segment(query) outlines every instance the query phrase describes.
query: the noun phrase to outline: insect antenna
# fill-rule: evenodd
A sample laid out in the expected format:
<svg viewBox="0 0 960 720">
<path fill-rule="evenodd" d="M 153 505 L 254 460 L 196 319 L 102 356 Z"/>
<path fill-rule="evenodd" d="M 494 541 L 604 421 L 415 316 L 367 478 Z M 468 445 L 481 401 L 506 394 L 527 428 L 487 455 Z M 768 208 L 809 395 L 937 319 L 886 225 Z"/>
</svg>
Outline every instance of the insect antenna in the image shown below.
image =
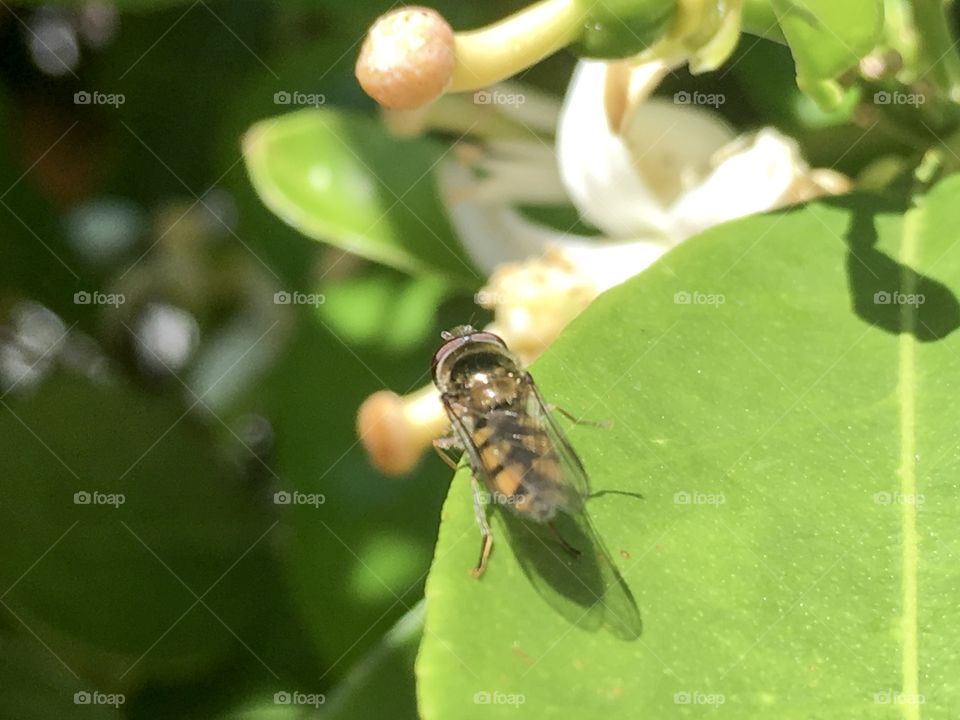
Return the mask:
<svg viewBox="0 0 960 720">
<path fill-rule="evenodd" d="M 607 495 L 618 495 L 631 497 L 637 499 L 645 499 L 645 496 L 639 493 L 614 489 L 604 490 L 595 492 L 589 495 L 589 500 Z"/>
</svg>

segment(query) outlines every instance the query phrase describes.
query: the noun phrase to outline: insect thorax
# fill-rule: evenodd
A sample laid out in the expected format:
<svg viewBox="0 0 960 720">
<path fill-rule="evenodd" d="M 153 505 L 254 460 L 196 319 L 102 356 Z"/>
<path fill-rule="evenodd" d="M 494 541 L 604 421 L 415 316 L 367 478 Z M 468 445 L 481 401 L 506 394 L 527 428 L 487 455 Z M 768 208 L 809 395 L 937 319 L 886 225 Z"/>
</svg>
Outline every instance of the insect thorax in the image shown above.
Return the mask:
<svg viewBox="0 0 960 720">
<path fill-rule="evenodd" d="M 524 373 L 509 353 L 495 349 L 484 349 L 477 351 L 466 351 L 449 364 L 442 390 L 472 412 L 483 414 L 493 410 L 510 408 L 522 400 L 524 387 Z"/>
</svg>

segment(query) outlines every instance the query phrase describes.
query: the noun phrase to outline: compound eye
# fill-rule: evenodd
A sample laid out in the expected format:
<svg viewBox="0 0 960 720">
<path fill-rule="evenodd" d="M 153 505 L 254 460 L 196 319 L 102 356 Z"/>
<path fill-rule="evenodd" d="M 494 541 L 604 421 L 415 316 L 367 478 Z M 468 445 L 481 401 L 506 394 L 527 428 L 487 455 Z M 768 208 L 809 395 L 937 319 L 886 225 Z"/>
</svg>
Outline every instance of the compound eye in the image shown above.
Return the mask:
<svg viewBox="0 0 960 720">
<path fill-rule="evenodd" d="M 506 343 L 498 336 L 492 333 L 484 331 L 485 332 L 479 332 L 471 335 L 469 339 L 474 342 L 488 342 L 496 344 L 506 348 Z"/>
<path fill-rule="evenodd" d="M 434 371 L 443 358 L 446 357 L 453 348 L 462 344 L 463 338 L 454 338 L 446 342 L 434 353 L 431 366 Z"/>
<path fill-rule="evenodd" d="M 452 350 L 467 343 L 490 343 L 506 348 L 505 342 L 495 334 L 487 332 L 474 332 L 470 334 L 450 336 L 446 341 L 435 353 L 432 359 L 431 367 L 435 380 L 437 366 Z"/>
</svg>

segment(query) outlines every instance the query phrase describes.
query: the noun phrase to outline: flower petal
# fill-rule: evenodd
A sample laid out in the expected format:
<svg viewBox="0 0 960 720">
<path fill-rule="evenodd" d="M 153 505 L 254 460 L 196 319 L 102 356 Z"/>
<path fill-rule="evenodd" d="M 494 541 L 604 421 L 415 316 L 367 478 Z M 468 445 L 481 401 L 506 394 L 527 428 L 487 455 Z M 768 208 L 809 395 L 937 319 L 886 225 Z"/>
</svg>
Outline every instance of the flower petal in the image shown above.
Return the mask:
<svg viewBox="0 0 960 720">
<path fill-rule="evenodd" d="M 778 207 L 786 203 L 786 196 L 796 178 L 807 172 L 807 166 L 801 157 L 796 142 L 772 129 L 764 129 L 753 135 L 740 138 L 722 151 L 717 159 L 715 169 L 704 182 L 681 197 L 673 206 L 670 213 L 676 226 L 687 236 L 696 234 L 711 226 L 736 218 Z"/>
<path fill-rule="evenodd" d="M 576 67 L 561 115 L 557 140 L 561 177 L 581 215 L 611 238 L 634 238 L 640 236 L 661 236 L 676 242 L 685 237 L 676 230 L 669 208 L 681 193 L 698 184 L 710 171 L 710 158 L 735 135 L 717 116 L 698 108 L 647 96 L 672 66 L 663 60 L 638 65 L 583 61 Z"/>
</svg>

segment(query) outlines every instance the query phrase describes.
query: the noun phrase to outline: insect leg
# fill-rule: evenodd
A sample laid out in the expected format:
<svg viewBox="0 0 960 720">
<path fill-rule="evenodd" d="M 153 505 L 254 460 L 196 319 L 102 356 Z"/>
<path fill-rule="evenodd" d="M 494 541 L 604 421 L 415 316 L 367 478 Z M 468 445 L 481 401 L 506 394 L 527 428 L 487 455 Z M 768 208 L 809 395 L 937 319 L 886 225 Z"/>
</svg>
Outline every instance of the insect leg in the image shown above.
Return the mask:
<svg viewBox="0 0 960 720">
<path fill-rule="evenodd" d="M 523 380 L 527 385 L 533 388 L 536 393 L 548 412 L 556 411 L 562 414 L 575 424 L 582 425 L 586 425 L 608 429 L 612 428 L 614 424 L 612 420 L 598 421 L 587 420 L 576 416 L 563 408 L 553 404 L 544 403 L 530 374 L 526 373 Z"/>
<path fill-rule="evenodd" d="M 450 432 L 450 433 L 435 439 L 433 442 L 434 446 L 441 449 L 448 449 L 463 450 L 463 446 L 460 440 L 454 433 Z"/>
<path fill-rule="evenodd" d="M 580 551 L 569 544 L 560 534 L 554 522 L 552 520 L 546 524 L 566 551 L 575 557 L 579 557 L 582 553 Z"/>
<path fill-rule="evenodd" d="M 556 411 L 560 413 L 577 425 L 584 425 L 606 429 L 611 429 L 614 425 L 613 420 L 596 421 L 579 418 L 561 407 L 552 404 L 547 407 L 551 411 Z"/>
<path fill-rule="evenodd" d="M 479 487 L 475 476 L 471 475 L 471 483 L 474 507 L 476 519 L 481 531 L 482 537 L 482 543 L 479 560 L 477 565 L 472 571 L 473 576 L 479 578 L 484 572 L 493 544 L 493 536 L 486 517 L 485 505 L 482 500 Z"/>
<path fill-rule="evenodd" d="M 452 449 L 457 449 L 462 450 L 462 447 L 457 439 L 449 436 L 438 438 L 433 440 L 433 445 L 434 449 L 440 458 L 453 470 L 457 471 L 457 463 L 443 450 Z"/>
</svg>

